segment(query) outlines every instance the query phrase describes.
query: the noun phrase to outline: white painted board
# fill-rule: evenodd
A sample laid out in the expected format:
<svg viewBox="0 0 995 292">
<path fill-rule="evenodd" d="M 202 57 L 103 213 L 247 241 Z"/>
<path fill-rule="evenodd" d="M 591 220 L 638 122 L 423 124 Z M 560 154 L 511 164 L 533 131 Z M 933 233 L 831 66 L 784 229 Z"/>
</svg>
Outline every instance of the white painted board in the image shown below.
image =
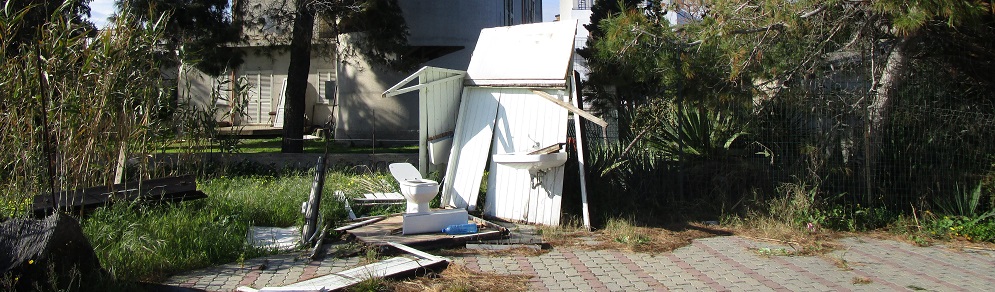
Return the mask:
<svg viewBox="0 0 995 292">
<path fill-rule="evenodd" d="M 430 143 L 437 148 L 443 145 L 438 143 L 441 139 L 429 141 L 429 137 L 436 137 L 455 129 L 463 85 L 463 77 L 467 73 L 462 71 L 426 66 L 401 81 L 383 93 L 384 97 L 394 96 L 413 91 L 419 91 L 419 170 L 425 177 L 431 172 L 437 170 L 438 165 L 444 164 L 448 160 L 450 144 L 446 144 L 444 153 L 432 153 L 428 151 Z M 407 87 L 403 87 L 417 79 L 418 84 Z"/>
<path fill-rule="evenodd" d="M 576 33 L 577 21 L 566 21 L 562 22 L 549 22 L 483 29 L 480 34 L 469 65 L 465 84 L 475 86 L 534 86 L 567 88 L 566 82 L 571 73 L 569 69 L 574 48 L 574 37 Z"/>
<path fill-rule="evenodd" d="M 425 141 L 419 144 L 419 149 L 425 149 L 425 154 L 419 156 L 419 168 L 426 177 L 429 172 L 436 170 L 435 166 L 443 163 L 430 163 L 428 143 L 434 141 L 428 141 L 428 137 L 434 137 L 455 130 L 463 85 L 463 78 L 453 78 L 464 74 L 442 69 L 426 71 L 419 79 L 419 83 L 429 85 L 419 92 L 421 113 L 421 131 L 420 135 Z M 448 161 L 448 150 L 445 155 L 434 155 L 442 157 L 432 157 L 438 161 Z M 437 147 L 443 144 L 435 143 Z"/>
<path fill-rule="evenodd" d="M 529 89 L 513 88 L 493 89 L 501 93 L 495 126 L 491 155 L 530 151 L 535 149 L 566 142 L 568 110 L 537 95 Z M 563 192 L 563 166 L 552 168 L 542 175 L 542 183 L 532 189 L 532 176 L 528 169 L 518 169 L 491 162 L 489 168 L 486 202 L 484 210 L 485 215 L 512 221 L 551 225 L 558 225 L 561 213 L 561 204 Z M 565 90 L 546 90 L 547 93 L 565 102 Z"/>
<path fill-rule="evenodd" d="M 489 157 L 495 117 L 497 111 L 500 94 L 493 88 L 465 87 L 455 130 L 453 144 L 448 163 L 442 191 L 442 200 L 452 206 L 469 210 L 475 210 L 481 179 Z"/>
</svg>

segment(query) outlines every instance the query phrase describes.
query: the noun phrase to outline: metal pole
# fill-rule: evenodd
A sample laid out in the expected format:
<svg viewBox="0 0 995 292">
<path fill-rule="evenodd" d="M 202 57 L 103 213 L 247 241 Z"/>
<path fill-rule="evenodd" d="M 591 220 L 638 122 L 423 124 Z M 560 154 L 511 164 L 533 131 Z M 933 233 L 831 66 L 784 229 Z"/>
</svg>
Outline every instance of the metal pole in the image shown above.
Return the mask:
<svg viewBox="0 0 995 292">
<path fill-rule="evenodd" d="M 310 243 L 319 227 L 318 223 L 320 216 L 320 209 L 321 197 L 325 176 L 325 155 L 319 156 L 319 157 L 315 173 L 315 178 L 313 182 L 309 198 L 306 204 L 305 215 L 305 225 L 303 229 L 301 241 L 305 244 Z"/>
</svg>

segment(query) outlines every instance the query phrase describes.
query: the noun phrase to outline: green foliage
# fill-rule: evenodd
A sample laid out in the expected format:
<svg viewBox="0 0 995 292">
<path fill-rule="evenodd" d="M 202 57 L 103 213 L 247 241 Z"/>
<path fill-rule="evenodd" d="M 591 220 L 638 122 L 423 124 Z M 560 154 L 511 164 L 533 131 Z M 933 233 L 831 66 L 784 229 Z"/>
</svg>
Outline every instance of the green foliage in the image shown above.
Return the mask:
<svg viewBox="0 0 995 292">
<path fill-rule="evenodd" d="M 23 49 L 30 49 L 30 44 L 42 38 L 49 28 L 47 24 L 56 19 L 63 21 L 59 26 L 70 27 L 68 34 L 75 37 L 93 34 L 94 25 L 85 19 L 90 16 L 89 0 L 71 0 L 67 1 L 57 0 L 22 0 L 18 1 L 5 1 L 2 8 L 5 22 L 3 36 L 4 40 L 4 54 L 8 57 L 14 57 Z"/>
<path fill-rule="evenodd" d="M 23 202 L 26 197 L 54 188 L 60 190 L 108 184 L 113 180 L 119 155 L 123 150 L 127 153 L 149 153 L 154 137 L 162 125 L 157 123 L 155 114 L 169 103 L 169 96 L 161 91 L 160 65 L 154 55 L 164 28 L 157 22 L 137 24 L 125 16 L 118 19 L 119 29 L 102 31 L 91 38 L 79 32 L 89 27 L 71 20 L 78 16 L 68 4 L 55 9 L 49 8 L 45 24 L 29 28 L 38 30 L 30 34 L 34 39 L 13 45 L 17 40 L 5 37 L 0 40 L 0 69 L 0 100 L 4 114 L 0 116 L 0 146 L 4 150 L 0 155 L 0 187 L 5 201 Z M 8 5 L 0 14 L 0 29 L 4 36 L 22 34 L 25 16 L 37 14 L 42 7 L 30 6 L 18 12 Z M 133 173 L 140 176 L 147 175 L 150 170 L 140 165 Z"/>
<path fill-rule="evenodd" d="M 991 3 L 987 1 L 955 1 L 951 0 L 937 1 L 929 1 L 917 0 L 913 1 L 886 0 L 871 2 L 873 10 L 879 13 L 891 16 L 894 28 L 898 34 L 910 34 L 925 27 L 927 23 L 934 21 L 943 21 L 949 26 L 957 26 L 967 24 L 973 24 L 991 12 Z"/>
<path fill-rule="evenodd" d="M 978 183 L 976 187 L 970 190 L 961 190 L 959 183 L 956 187 L 956 192 L 953 194 L 948 196 L 938 197 L 933 204 L 940 209 L 945 214 L 953 216 L 957 216 L 973 218 L 978 216 L 978 209 L 981 196 L 982 184 Z"/>
<path fill-rule="evenodd" d="M 275 177 L 260 176 L 240 177 L 221 177 L 201 182 L 199 188 L 210 196 L 204 200 L 156 206 L 137 206 L 122 204 L 97 210 L 81 222 L 104 267 L 112 273 L 118 281 L 133 281 L 137 280 L 156 281 L 177 272 L 209 266 L 262 255 L 269 251 L 253 249 L 247 244 L 246 237 L 249 226 L 292 226 L 301 223 L 300 204 L 307 199 L 313 175 L 309 173 L 298 173 Z M 321 208 L 323 222 L 337 222 L 345 217 L 343 206 L 329 194 L 334 190 L 356 191 L 350 189 L 351 175 L 340 172 L 330 172 L 326 178 L 325 194 Z"/>
<path fill-rule="evenodd" d="M 990 212 L 977 218 L 973 218 L 958 216 L 945 216 L 929 221 L 926 225 L 926 229 L 929 234 L 935 238 L 948 239 L 963 239 L 976 242 L 995 242 L 995 217 L 995 212 Z"/>
<path fill-rule="evenodd" d="M 185 0 L 181 1 L 169 0 L 116 0 L 116 5 L 123 10 L 119 14 L 135 17 L 141 22 L 157 21 L 163 15 L 167 16 L 164 25 L 165 29 L 163 43 L 168 49 L 161 56 L 165 64 L 176 66 L 181 62 L 194 65 L 201 71 L 212 76 L 222 75 L 229 68 L 235 68 L 243 62 L 241 51 L 230 45 L 240 40 L 240 23 L 234 22 L 228 0 Z"/>
<path fill-rule="evenodd" d="M 670 160 L 676 160 L 680 157 L 703 160 L 716 159 L 729 155 L 734 142 L 746 133 L 740 129 L 746 128 L 738 124 L 730 115 L 715 111 L 710 111 L 702 107 L 695 107 L 684 105 L 679 105 L 670 110 L 667 115 L 653 117 L 657 120 L 662 122 L 660 126 L 648 132 L 646 136 L 647 145 Z"/>
</svg>

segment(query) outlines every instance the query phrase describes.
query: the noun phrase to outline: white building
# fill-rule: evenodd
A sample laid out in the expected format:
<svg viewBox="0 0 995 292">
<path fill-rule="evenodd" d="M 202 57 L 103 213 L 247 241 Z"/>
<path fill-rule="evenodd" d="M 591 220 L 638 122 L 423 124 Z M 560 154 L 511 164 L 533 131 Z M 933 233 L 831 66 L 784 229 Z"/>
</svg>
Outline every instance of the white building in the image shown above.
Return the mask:
<svg viewBox="0 0 995 292">
<path fill-rule="evenodd" d="M 308 80 L 306 117 L 308 125 L 323 125 L 332 120 L 335 126 L 335 137 L 338 141 L 366 144 L 385 142 L 413 143 L 417 140 L 418 120 L 418 105 L 413 98 L 381 98 L 381 92 L 413 72 L 396 72 L 372 67 L 358 56 L 337 56 L 337 52 L 349 51 L 349 35 L 338 36 L 342 48 L 335 48 L 333 44 L 336 36 L 328 33 L 321 21 L 316 21 L 315 37 Z M 277 24 L 243 28 L 250 40 L 238 45 L 245 53 L 245 62 L 238 68 L 231 68 L 223 78 L 213 78 L 185 66 L 179 82 L 179 96 L 203 107 L 210 106 L 212 91 L 221 93 L 222 97 L 217 103 L 219 110 L 216 119 L 243 125 L 272 125 L 282 117 L 281 98 L 289 64 L 289 51 L 276 49 L 288 45 L 290 31 Z M 431 57 L 424 65 L 465 70 L 481 29 L 537 22 L 541 22 L 541 0 L 496 0 L 478 1 L 456 0 L 421 0 L 417 1 L 398 1 L 410 34 L 407 42 L 413 47 L 412 53 Z M 232 86 L 226 80 L 245 78 L 251 87 L 246 97 L 245 118 L 232 118 Z M 249 0 L 245 7 L 257 10 L 266 8 L 266 4 L 279 1 L 267 0 Z"/>
<path fill-rule="evenodd" d="M 591 13 L 591 7 L 596 0 L 560 0 L 559 21 L 563 21 L 578 22 L 577 32 L 575 39 L 575 49 L 585 48 L 589 33 L 585 26 L 590 23 Z M 580 73 L 582 79 L 586 79 L 589 71 L 586 60 L 579 55 L 574 54 L 574 70 Z"/>
</svg>

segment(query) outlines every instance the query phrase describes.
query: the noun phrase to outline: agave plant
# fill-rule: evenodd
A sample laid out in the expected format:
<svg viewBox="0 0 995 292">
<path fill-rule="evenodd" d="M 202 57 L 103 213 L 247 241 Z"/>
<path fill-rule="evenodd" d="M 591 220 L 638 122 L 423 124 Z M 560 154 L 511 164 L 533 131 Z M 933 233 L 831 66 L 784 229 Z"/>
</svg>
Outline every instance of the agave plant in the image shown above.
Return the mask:
<svg viewBox="0 0 995 292">
<path fill-rule="evenodd" d="M 747 132 L 738 130 L 736 122 L 730 115 L 715 111 L 711 111 L 702 107 L 694 107 L 686 105 L 678 105 L 669 110 L 668 119 L 663 121 L 656 130 L 648 133 L 645 138 L 646 145 L 654 150 L 668 160 L 691 159 L 709 159 L 726 155 L 734 142 Z"/>
</svg>

